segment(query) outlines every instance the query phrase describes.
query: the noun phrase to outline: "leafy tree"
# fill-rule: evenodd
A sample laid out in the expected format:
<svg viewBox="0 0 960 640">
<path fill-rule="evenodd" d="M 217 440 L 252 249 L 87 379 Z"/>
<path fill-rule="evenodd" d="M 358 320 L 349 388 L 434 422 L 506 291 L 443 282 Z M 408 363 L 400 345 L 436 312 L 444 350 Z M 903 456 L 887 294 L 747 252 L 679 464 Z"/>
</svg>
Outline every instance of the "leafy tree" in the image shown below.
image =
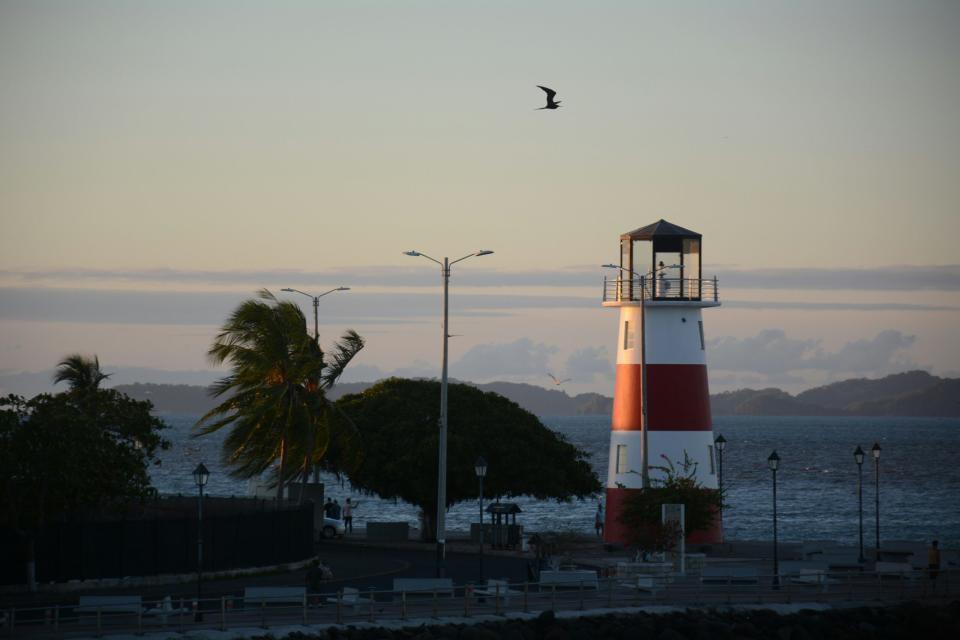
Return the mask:
<svg viewBox="0 0 960 640">
<path fill-rule="evenodd" d="M 165 423 L 151 415 L 152 405 L 147 401 L 136 401 L 115 391 L 94 389 L 81 398 L 71 392 L 39 395 L 29 401 L 13 395 L 0 399 L 0 525 L 12 528 L 26 541 L 28 562 L 32 568 L 34 539 L 41 527 L 50 521 L 123 509 L 132 502 L 155 494 L 146 471 L 157 450 L 170 445 L 160 436 Z M 92 401 L 98 412 L 91 416 L 88 401 Z M 33 586 L 32 571 L 28 570 L 28 583 Z"/>
<path fill-rule="evenodd" d="M 484 494 L 506 496 L 531 495 L 541 499 L 553 498 L 562 501 L 575 497 L 584 498 L 601 490 L 600 482 L 586 460 L 586 454 L 543 425 L 538 418 L 502 396 L 462 384 L 450 384 L 447 465 L 447 506 L 478 497 L 478 485 L 473 466 L 478 455 L 483 455 L 490 467 L 484 482 Z M 363 456 L 342 456 L 354 449 L 344 446 L 335 448 L 337 455 L 328 455 L 327 466 L 332 470 L 346 473 L 355 487 L 371 491 L 385 498 L 399 498 L 422 508 L 425 520 L 424 535 L 435 535 L 434 516 L 436 512 L 440 382 L 393 378 L 379 382 L 362 393 L 343 396 L 336 405 L 356 424 Z"/>
<path fill-rule="evenodd" d="M 209 351 L 210 358 L 216 364 L 228 363 L 232 373 L 213 385 L 213 395 L 226 398 L 197 422 L 198 435 L 205 435 L 229 426 L 230 431 L 224 441 L 223 460 L 235 477 L 247 478 L 260 475 L 277 462 L 278 499 L 282 498 L 284 485 L 300 473 L 306 474 L 310 467 L 323 459 L 330 439 L 331 405 L 325 394 L 364 345 L 362 338 L 352 330 L 347 331 L 335 347 L 329 360 L 313 337 L 307 333 L 305 317 L 297 305 L 288 301 L 279 301 L 268 290 L 261 290 L 258 299 L 247 300 L 240 304 L 223 326 Z M 289 464 L 290 460 L 304 461 L 302 466 Z"/>
<path fill-rule="evenodd" d="M 654 487 L 632 490 L 626 495 L 619 521 L 627 527 L 629 544 L 643 551 L 662 551 L 673 546 L 679 535 L 679 531 L 661 522 L 661 508 L 663 504 L 684 504 L 684 529 L 687 535 L 696 531 L 709 530 L 722 504 L 722 494 L 717 490 L 704 488 L 696 479 L 696 465 L 684 451 L 684 460 L 675 463 L 664 455 L 665 465 L 649 467 L 663 473 L 663 478 L 653 478 Z"/>
</svg>

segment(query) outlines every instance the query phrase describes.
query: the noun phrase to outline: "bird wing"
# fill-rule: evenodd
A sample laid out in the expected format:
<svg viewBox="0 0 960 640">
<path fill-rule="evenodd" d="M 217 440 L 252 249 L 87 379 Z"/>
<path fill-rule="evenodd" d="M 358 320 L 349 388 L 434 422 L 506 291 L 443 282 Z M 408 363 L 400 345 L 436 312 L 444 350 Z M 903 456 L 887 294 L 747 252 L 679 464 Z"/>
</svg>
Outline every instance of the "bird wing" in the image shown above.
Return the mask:
<svg viewBox="0 0 960 640">
<path fill-rule="evenodd" d="M 537 85 L 537 87 L 543 90 L 547 94 L 547 98 L 548 102 L 552 102 L 557 92 L 545 86 Z"/>
<path fill-rule="evenodd" d="M 557 378 L 551 373 L 546 374 L 556 383 L 558 383 Z"/>
</svg>

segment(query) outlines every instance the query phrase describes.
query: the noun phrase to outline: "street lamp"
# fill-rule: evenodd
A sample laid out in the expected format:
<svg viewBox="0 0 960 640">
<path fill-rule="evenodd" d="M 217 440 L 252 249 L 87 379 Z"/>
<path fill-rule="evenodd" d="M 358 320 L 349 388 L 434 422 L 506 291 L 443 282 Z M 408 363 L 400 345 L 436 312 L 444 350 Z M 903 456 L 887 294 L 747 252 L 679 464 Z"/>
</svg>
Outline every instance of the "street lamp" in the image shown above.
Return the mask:
<svg viewBox="0 0 960 640">
<path fill-rule="evenodd" d="M 879 444 L 875 442 L 871 450 L 875 464 L 875 510 L 876 514 L 875 529 L 875 560 L 880 560 L 880 538 L 879 485 L 879 463 L 881 448 Z"/>
<path fill-rule="evenodd" d="M 479 536 L 480 545 L 479 549 L 480 571 L 480 580 L 483 581 L 484 569 L 484 539 L 483 504 L 483 480 L 487 472 L 487 461 L 480 455 L 475 462 L 475 472 L 479 482 L 479 507 L 480 519 Z"/>
<path fill-rule="evenodd" d="M 641 341 L 641 484 L 642 488 L 649 488 L 648 434 L 647 389 L 646 342 L 645 322 L 646 292 L 646 278 L 632 270 L 615 264 L 600 265 L 604 268 L 616 269 L 623 272 L 627 272 L 639 280 L 641 303 L 641 325 L 640 329 Z M 664 265 L 651 272 L 651 277 L 663 269 L 676 267 L 680 265 Z"/>
<path fill-rule="evenodd" d="M 777 507 L 776 500 L 777 474 L 780 458 L 774 450 L 767 460 L 769 468 L 772 472 L 773 486 L 773 559 L 774 563 L 773 572 L 773 588 L 778 590 L 779 586 L 778 540 L 777 542 Z"/>
<path fill-rule="evenodd" d="M 726 443 L 726 439 L 720 433 L 715 440 L 715 448 L 717 453 L 718 473 L 718 489 L 720 496 L 720 502 L 719 511 L 721 530 L 721 539 L 722 541 L 723 519 L 722 515 L 723 503 L 723 453 Z"/>
<path fill-rule="evenodd" d="M 859 554 L 858 563 L 865 563 L 864 553 L 863 534 L 863 516 L 862 467 L 865 455 L 859 444 L 853 453 L 858 469 L 858 499 L 859 521 Z"/>
<path fill-rule="evenodd" d="M 203 549 L 203 535 L 202 528 L 203 506 L 203 490 L 209 478 L 209 471 L 202 462 L 193 470 L 192 474 L 199 493 L 198 506 L 198 529 L 197 552 L 197 607 L 195 615 L 196 621 L 202 621 L 201 604 L 202 569 Z"/>
<path fill-rule="evenodd" d="M 442 262 L 417 250 L 402 252 L 407 256 L 424 258 L 440 265 L 443 284 L 442 363 L 440 416 L 439 435 L 437 522 L 437 577 L 445 577 L 445 539 L 447 443 L 447 429 L 448 425 L 447 404 L 448 370 L 448 340 L 449 336 L 448 317 L 448 295 L 450 272 L 452 265 L 469 258 L 494 254 L 489 250 L 481 250 L 451 261 L 445 256 Z"/>
<path fill-rule="evenodd" d="M 331 293 L 339 291 L 346 291 L 350 290 L 350 287 L 342 287 L 342 286 L 330 290 L 315 296 L 297 289 L 291 288 L 282 288 L 281 291 L 298 293 L 307 296 L 313 300 L 314 318 L 314 334 L 315 342 L 318 342 L 318 313 L 319 299 Z"/>
</svg>

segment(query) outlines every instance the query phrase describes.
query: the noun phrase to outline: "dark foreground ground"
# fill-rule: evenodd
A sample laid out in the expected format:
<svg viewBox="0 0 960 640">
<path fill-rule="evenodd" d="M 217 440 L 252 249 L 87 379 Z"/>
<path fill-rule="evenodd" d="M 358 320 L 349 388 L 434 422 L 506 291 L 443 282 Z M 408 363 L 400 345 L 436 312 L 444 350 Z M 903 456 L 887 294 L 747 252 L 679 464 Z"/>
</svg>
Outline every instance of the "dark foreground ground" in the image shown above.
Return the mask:
<svg viewBox="0 0 960 640">
<path fill-rule="evenodd" d="M 440 625 L 398 630 L 384 629 L 331 629 L 318 635 L 294 634 L 285 637 L 290 640 L 564 640 L 724 640 L 757 639 L 789 640 L 846 639 L 854 640 L 911 638 L 918 640 L 960 638 L 960 600 L 945 605 L 931 606 L 908 604 L 892 607 L 802 611 L 796 614 L 780 615 L 767 609 L 744 612 L 690 610 L 678 613 L 615 615 L 561 619 L 546 611 L 534 620 L 522 621 L 512 620 L 471 625 Z M 273 636 L 259 636 L 259 640 L 265 640 Z"/>
</svg>

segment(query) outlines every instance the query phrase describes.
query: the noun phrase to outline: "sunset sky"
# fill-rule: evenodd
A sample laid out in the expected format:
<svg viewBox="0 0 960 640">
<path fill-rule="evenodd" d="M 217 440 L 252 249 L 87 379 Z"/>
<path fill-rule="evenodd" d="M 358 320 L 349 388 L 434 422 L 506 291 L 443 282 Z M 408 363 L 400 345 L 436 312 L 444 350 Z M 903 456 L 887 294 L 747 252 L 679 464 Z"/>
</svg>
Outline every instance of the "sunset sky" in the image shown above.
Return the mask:
<svg viewBox="0 0 960 640">
<path fill-rule="evenodd" d="M 612 394 L 617 312 L 600 306 L 603 263 L 618 261 L 618 234 L 663 218 L 703 234 L 704 274 L 719 277 L 722 307 L 704 311 L 712 391 L 772 385 L 795 391 L 834 380 L 922 368 L 939 375 L 960 375 L 960 3 L 947 1 L 661 2 L 330 2 L 144 2 L 0 1 L 0 390 L 30 393 L 50 388 L 49 371 L 68 352 L 96 353 L 115 381 L 206 383 L 218 376 L 204 356 L 219 325 L 239 302 L 261 288 L 293 287 L 317 293 L 342 285 L 352 288 L 321 299 L 320 337 L 327 343 L 350 327 L 369 340 L 347 380 L 440 373 L 440 269 L 403 251 L 456 258 L 482 248 L 496 253 L 455 265 L 451 285 L 451 376 L 472 381 L 509 380 L 551 386 L 547 373 L 574 378 L 564 389 Z M 563 108 L 546 112 L 538 83 L 555 88 Z"/>
</svg>

